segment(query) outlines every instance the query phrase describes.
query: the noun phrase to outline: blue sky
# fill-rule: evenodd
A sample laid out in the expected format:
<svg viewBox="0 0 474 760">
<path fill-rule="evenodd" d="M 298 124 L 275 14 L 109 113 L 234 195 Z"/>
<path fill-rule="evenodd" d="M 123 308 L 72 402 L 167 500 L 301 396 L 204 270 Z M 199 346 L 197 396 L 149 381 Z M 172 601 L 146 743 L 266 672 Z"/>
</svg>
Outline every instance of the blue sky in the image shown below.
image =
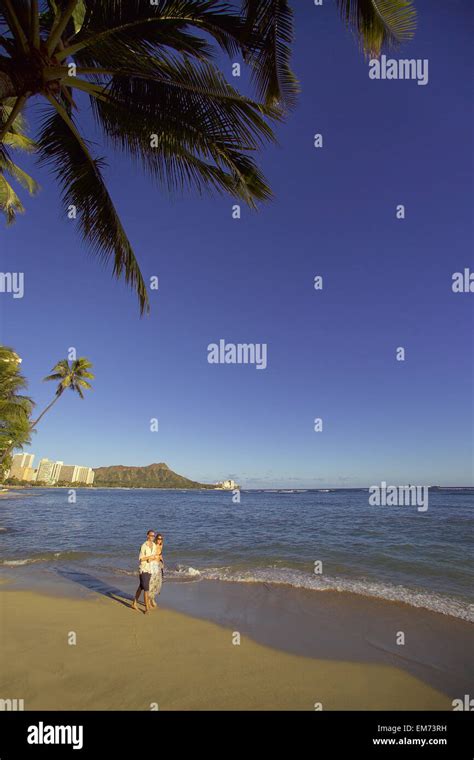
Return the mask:
<svg viewBox="0 0 474 760">
<path fill-rule="evenodd" d="M 56 187 L 45 171 L 33 170 L 44 188 L 38 198 L 26 201 L 28 213 L 2 234 L 1 270 L 25 272 L 25 298 L 0 293 L 1 340 L 18 350 L 39 410 L 50 399 L 54 388 L 40 380 L 71 345 L 95 363 L 95 390 L 83 401 L 69 394 L 43 421 L 29 450 L 37 455 L 93 466 L 116 464 L 141 465 L 161 461 L 188 477 L 209 482 L 232 475 L 245 486 L 365 486 L 373 483 L 472 484 L 473 430 L 472 294 L 451 293 L 452 273 L 474 265 L 472 254 L 472 113 L 470 108 L 472 16 L 467 0 L 418 2 L 419 26 L 415 40 L 392 57 L 429 59 L 429 85 L 419 87 L 415 81 L 373 81 L 351 34 L 344 28 L 331 1 L 318 8 L 309 1 L 297 4 L 294 67 L 303 85 L 298 107 L 278 130 L 279 145 L 266 148 L 260 160 L 277 198 L 255 213 L 243 207 L 241 220 L 232 220 L 232 198 L 187 196 L 171 199 L 118 156 L 109 155 L 108 183 L 146 277 L 159 275 L 160 289 L 151 293 L 152 315 L 140 320 L 134 295 L 90 256 L 74 231 L 74 222 L 60 216 Z M 207 345 L 223 338 L 232 343 L 268 343 L 268 367 L 208 365 Z M 395 219 L 396 204 L 406 205 L 406 220 Z M 313 134 L 323 133 L 324 148 L 313 148 Z M 323 291 L 313 290 L 314 275 L 324 276 Z M 405 363 L 394 360 L 398 345 L 406 349 Z M 314 418 L 323 418 L 323 433 L 313 432 Z M 159 418 L 159 432 L 150 432 L 149 420 Z"/>
</svg>

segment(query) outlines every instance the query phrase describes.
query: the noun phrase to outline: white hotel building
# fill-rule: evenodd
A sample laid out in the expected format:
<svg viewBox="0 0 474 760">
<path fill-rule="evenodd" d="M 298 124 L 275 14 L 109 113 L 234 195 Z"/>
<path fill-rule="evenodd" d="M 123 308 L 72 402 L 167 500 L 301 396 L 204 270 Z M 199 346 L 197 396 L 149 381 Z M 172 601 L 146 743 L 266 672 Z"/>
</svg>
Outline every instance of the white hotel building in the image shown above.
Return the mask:
<svg viewBox="0 0 474 760">
<path fill-rule="evenodd" d="M 75 483 L 87 485 L 92 485 L 94 480 L 94 472 L 92 468 L 83 466 L 71 465 L 65 465 L 63 461 L 54 461 L 47 458 L 42 458 L 35 472 L 32 467 L 34 458 L 34 454 L 15 454 L 12 459 L 12 464 L 8 476 L 21 481 L 30 482 L 34 481 L 52 485 L 62 481 L 69 483 Z"/>
</svg>

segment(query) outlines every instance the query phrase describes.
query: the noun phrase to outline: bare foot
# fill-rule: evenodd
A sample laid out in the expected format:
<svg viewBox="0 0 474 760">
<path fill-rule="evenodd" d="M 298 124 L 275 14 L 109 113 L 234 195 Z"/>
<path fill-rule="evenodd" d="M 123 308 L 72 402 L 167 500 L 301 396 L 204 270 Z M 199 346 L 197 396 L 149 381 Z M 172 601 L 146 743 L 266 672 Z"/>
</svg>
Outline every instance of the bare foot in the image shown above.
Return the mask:
<svg viewBox="0 0 474 760">
<path fill-rule="evenodd" d="M 135 611 L 139 611 L 139 610 L 137 606 L 136 601 L 134 601 L 131 605 L 131 609 Z"/>
</svg>

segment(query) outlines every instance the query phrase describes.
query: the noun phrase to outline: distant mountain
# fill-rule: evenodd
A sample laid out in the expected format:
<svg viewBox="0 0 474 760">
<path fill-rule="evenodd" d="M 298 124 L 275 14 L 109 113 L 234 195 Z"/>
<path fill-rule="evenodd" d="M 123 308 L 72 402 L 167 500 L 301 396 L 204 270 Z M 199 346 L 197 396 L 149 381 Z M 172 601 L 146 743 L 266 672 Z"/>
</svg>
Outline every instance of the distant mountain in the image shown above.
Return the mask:
<svg viewBox="0 0 474 760">
<path fill-rule="evenodd" d="M 157 463 L 142 467 L 118 465 L 114 466 L 95 468 L 94 486 L 142 488 L 172 488 L 185 489 L 214 488 L 214 486 L 193 481 L 174 472 L 164 463 Z"/>
</svg>

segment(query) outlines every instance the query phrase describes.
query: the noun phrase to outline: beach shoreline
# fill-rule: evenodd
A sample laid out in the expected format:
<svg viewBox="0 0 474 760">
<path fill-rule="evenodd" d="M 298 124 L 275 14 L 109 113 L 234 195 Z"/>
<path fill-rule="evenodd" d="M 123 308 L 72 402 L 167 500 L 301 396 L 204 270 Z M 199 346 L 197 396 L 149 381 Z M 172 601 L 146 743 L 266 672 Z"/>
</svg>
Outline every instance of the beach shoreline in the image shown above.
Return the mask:
<svg viewBox="0 0 474 760">
<path fill-rule="evenodd" d="M 146 615 L 130 611 L 129 604 L 137 583 L 133 577 L 116 578 L 98 577 L 73 569 L 52 577 L 48 585 L 33 582 L 28 591 L 21 579 L 5 580 L 0 589 L 2 622 L 2 692 L 7 696 L 25 699 L 25 709 L 151 709 L 154 678 L 160 681 L 159 709 L 279 709 L 314 710 L 317 702 L 325 709 L 451 710 L 453 699 L 462 697 L 473 677 L 468 655 L 471 624 L 402 604 L 364 598 L 342 592 L 313 593 L 304 590 L 214 581 L 165 583 L 158 610 Z M 77 637 L 77 646 L 69 646 L 66 639 L 73 632 Z M 405 645 L 398 646 L 395 637 L 404 631 Z M 153 678 L 149 680 L 147 663 L 152 663 Z"/>
</svg>

